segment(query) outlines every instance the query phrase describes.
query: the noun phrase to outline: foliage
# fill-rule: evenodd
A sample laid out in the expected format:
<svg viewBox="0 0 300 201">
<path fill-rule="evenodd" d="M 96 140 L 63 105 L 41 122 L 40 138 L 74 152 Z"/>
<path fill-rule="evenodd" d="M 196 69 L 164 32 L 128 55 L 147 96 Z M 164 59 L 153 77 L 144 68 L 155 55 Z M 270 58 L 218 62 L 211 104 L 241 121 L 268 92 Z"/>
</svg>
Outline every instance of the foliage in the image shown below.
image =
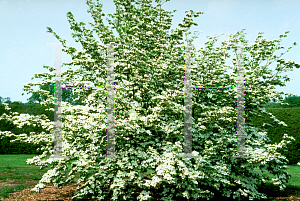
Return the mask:
<svg viewBox="0 0 300 201">
<path fill-rule="evenodd" d="M 72 88 L 64 88 L 66 89 L 62 89 L 62 95 L 61 97 L 62 101 L 66 101 L 73 105 L 82 105 L 84 104 L 80 101 L 74 101 L 74 99 L 78 97 L 78 95 L 77 93 L 73 94 L 72 92 Z M 30 98 L 28 99 L 27 100 L 29 104 L 35 103 L 38 102 L 44 101 L 46 100 L 46 96 L 42 96 L 38 93 L 34 92 L 32 92 L 32 94 Z M 39 86 L 41 87 L 39 88 L 50 92 L 50 95 L 54 96 L 54 83 L 46 85 Z"/>
<path fill-rule="evenodd" d="M 272 98 L 282 100 L 280 94 L 289 94 L 272 90 L 274 85 L 285 86 L 284 82 L 289 81 L 287 76 L 283 83 L 278 73 L 300 66 L 292 61 L 287 61 L 272 53 L 284 47 L 274 44 L 282 40 L 264 40 L 260 32 L 253 46 L 249 46 L 242 31 L 230 36 L 229 41 L 223 41 L 221 47 L 213 47 L 219 36 L 210 37 L 204 48 L 198 50 L 201 54 L 195 59 L 195 48 L 191 47 L 194 60 L 192 70 L 193 86 L 203 86 L 223 84 L 227 86 L 236 85 L 237 60 L 233 58 L 233 66 L 225 66 L 225 59 L 230 56 L 226 50 L 237 52 L 236 42 L 245 44 L 244 52 L 250 52 L 251 58 L 244 56 L 245 65 L 245 130 L 246 138 L 245 145 L 246 155 L 255 155 L 252 159 L 233 159 L 227 157 L 236 155 L 235 121 L 236 95 L 235 91 L 211 91 L 197 90 L 193 91 L 193 155 L 201 158 L 175 158 L 183 153 L 184 103 L 184 68 L 180 67 L 184 64 L 183 33 L 187 32 L 194 23 L 191 17 L 197 17 L 204 12 L 186 11 L 186 16 L 176 29 L 169 32 L 173 15 L 157 6 L 153 7 L 150 0 L 136 1 L 122 1 L 114 0 L 117 9 L 115 14 L 110 15 L 116 20 L 108 22 L 118 31 L 118 38 L 103 24 L 101 4 L 87 0 L 88 10 L 95 22 L 92 30 L 84 28 L 85 22 L 76 23 L 71 12 L 67 14 L 74 38 L 82 44 L 84 50 L 78 51 L 73 47 L 65 47 L 65 40 L 60 38 L 49 26 L 47 31 L 51 33 L 63 44 L 63 51 L 71 55 L 73 60 L 65 65 L 80 65 L 80 69 L 74 71 L 70 69 L 62 73 L 64 82 L 75 86 L 82 85 L 83 81 L 90 81 L 96 86 L 105 86 L 107 54 L 105 45 L 115 41 L 115 125 L 116 155 L 123 158 L 98 158 L 105 155 L 106 124 L 105 99 L 107 95 L 105 88 L 93 91 L 86 89 L 76 89 L 79 95 L 77 99 L 83 101 L 87 105 L 73 106 L 66 102 L 62 101 L 63 125 L 63 153 L 70 159 L 49 159 L 42 161 L 45 156 L 53 153 L 53 146 L 45 146 L 43 154 L 26 162 L 51 168 L 32 191 L 38 191 L 50 182 L 59 187 L 71 181 L 75 173 L 80 175 L 79 183 L 83 183 L 74 197 L 81 198 L 104 199 L 111 192 L 113 200 L 133 199 L 133 194 L 137 190 L 131 188 L 133 183 L 141 192 L 134 198 L 140 200 L 147 200 L 151 190 L 162 187 L 161 200 L 171 200 L 175 198 L 210 198 L 219 193 L 232 199 L 241 199 L 245 197 L 250 199 L 266 197 L 256 190 L 259 182 L 267 180 L 267 175 L 259 176 L 252 170 L 257 167 L 276 176 L 273 181 L 282 190 L 291 175 L 284 171 L 287 159 L 278 153 L 278 149 L 285 148 L 292 138 L 285 134 L 281 143 L 268 144 L 267 130 L 263 126 L 256 128 L 249 121 L 251 116 L 267 113 L 262 106 Z M 32 124 L 39 123 L 49 131 L 54 126 L 45 116 L 29 116 L 20 118 L 16 116 L 1 115 L 19 125 L 25 122 Z M 54 83 L 54 67 L 45 66 L 51 73 L 34 74 L 36 78 L 45 77 L 44 81 L 24 85 L 25 91 L 34 91 L 30 86 L 37 85 L 46 85 Z M 41 141 L 51 143 L 52 135 L 32 134 L 19 139 L 36 143 Z M 55 98 L 46 91 L 41 89 L 36 92 L 47 97 L 41 104 L 53 111 L 50 107 Z M 276 77 L 267 67 L 273 60 L 278 62 Z M 132 118 L 130 111 L 135 107 L 137 118 Z M 102 44 L 94 38 L 92 31 L 96 32 Z M 72 172 L 65 171 L 68 164 L 72 164 Z M 270 61 L 265 65 L 260 67 L 260 60 Z M 233 69 L 233 73 L 225 74 L 227 67 Z M 82 80 L 75 80 L 78 74 L 83 74 Z M 279 120 L 270 113 L 269 114 L 274 121 Z M 140 4 L 139 8 L 134 7 L 133 2 Z M 194 38 L 185 40 L 191 44 Z M 110 189 L 103 193 L 102 189 Z M 149 175 L 143 176 L 146 171 Z"/>
<path fill-rule="evenodd" d="M 286 96 L 283 102 L 284 103 L 288 103 L 288 105 L 282 105 L 274 102 L 270 102 L 265 105 L 265 108 L 291 108 L 300 107 L 300 96 L 288 96 L 287 98 Z"/>
<path fill-rule="evenodd" d="M 282 137 L 284 133 L 288 133 L 296 139 L 290 143 L 287 150 L 280 150 L 279 152 L 286 157 L 289 161 L 288 165 L 294 165 L 299 161 L 300 157 L 300 141 L 299 143 L 300 134 L 298 117 L 300 106 L 300 96 L 287 96 L 283 101 L 284 104 L 274 102 L 270 102 L 263 107 L 268 108 L 267 111 L 270 112 L 282 121 L 283 121 L 289 126 L 285 127 L 282 125 L 275 125 L 269 128 L 268 136 L 272 142 L 280 142 Z M 255 125 L 259 125 L 260 121 L 256 121 L 259 117 L 254 118 Z M 264 114 L 261 118 L 267 118 Z M 275 107 L 277 109 L 271 109 Z M 267 120 L 267 124 L 269 123 Z M 288 105 L 285 104 L 288 103 Z"/>
<path fill-rule="evenodd" d="M 279 104 L 274 102 L 268 102 L 270 103 L 266 103 L 264 106 L 264 108 L 282 108 L 282 105 Z"/>
<path fill-rule="evenodd" d="M 4 103 L 8 103 L 11 109 L 11 113 L 16 112 L 20 114 L 38 115 L 45 114 L 50 121 L 54 121 L 54 116 L 52 111 L 46 111 L 46 106 L 36 103 L 42 101 L 46 100 L 46 97 L 34 92 L 33 92 L 27 103 L 23 103 L 18 101 L 11 102 L 9 97 L 5 99 L 3 99 Z M 26 142 L 19 141 L 9 142 L 17 138 L 14 136 L 2 136 L 0 146 L 0 154 L 41 154 L 43 153 L 37 149 L 42 147 L 40 146 L 45 146 L 45 143 L 34 144 Z M 21 128 L 6 120 L 0 120 L 0 131 L 9 131 L 17 135 L 25 133 L 28 134 L 31 132 L 41 133 L 42 132 L 50 133 L 41 127 L 37 125 L 27 125 Z M 68 102 L 73 105 L 85 105 L 80 101 L 72 101 L 79 96 L 72 93 L 72 88 L 62 89 L 62 100 Z M 50 92 L 50 95 L 54 96 L 54 84 L 43 86 L 39 88 Z M 3 105 L 1 103 L 0 115 L 6 112 Z M 0 96 L 0 102 L 2 99 Z"/>
<path fill-rule="evenodd" d="M 46 144 L 42 142 L 38 144 L 33 144 L 28 142 L 18 141 L 10 142 L 11 140 L 15 140 L 17 136 L 3 136 L 2 134 L 0 144 L 0 154 L 42 154 L 42 152 L 37 150 Z M 0 116 L 4 113 L 12 114 L 13 112 L 17 112 L 21 114 L 39 115 L 44 114 L 53 122 L 53 112 L 45 111 L 45 106 L 35 103 L 31 104 L 27 103 L 17 102 L 15 101 L 9 105 L 12 111 L 5 110 L 4 105 L 0 105 Z M 16 125 L 9 121 L 5 119 L 0 119 L 0 131 L 8 131 L 17 135 L 21 135 L 19 134 L 34 132 L 38 133 L 47 131 L 38 125 L 25 125 L 20 128 Z"/>
<path fill-rule="evenodd" d="M 52 121 L 54 121 L 54 117 L 53 112 L 49 111 L 45 111 L 46 107 L 36 102 L 46 101 L 46 96 L 42 96 L 34 91 L 26 104 L 19 101 L 11 102 L 9 97 L 5 99 L 0 98 L 1 105 L 0 114 L 1 115 L 5 112 L 4 105 L 2 105 L 2 100 L 5 103 L 9 103 L 10 109 L 11 107 L 11 112 L 17 112 L 21 114 L 39 115 L 44 114 Z M 39 145 L 26 142 L 19 141 L 15 141 L 10 143 L 8 142 L 17 138 L 13 136 L 2 136 L 0 146 L 0 154 L 18 154 L 22 153 L 31 154 L 42 154 L 41 151 L 38 151 L 37 148 L 41 148 L 41 144 L 45 147 L 45 143 L 40 143 Z M 45 132 L 47 131 L 39 126 L 27 125 L 25 127 L 19 128 L 12 123 L 5 120 L 0 120 L 0 131 L 6 130 L 17 135 L 24 133 L 28 134 L 33 131 L 37 133 Z M 72 93 L 72 88 L 67 88 L 62 90 L 62 100 L 68 102 L 73 105 L 86 105 L 80 101 L 72 101 L 79 96 Z M 39 88 L 50 92 L 50 95 L 54 96 L 54 84 L 50 84 L 45 86 L 40 86 Z"/>
<path fill-rule="evenodd" d="M 5 98 L 2 98 L 0 95 L 0 104 L 5 103 L 11 104 L 10 98 L 9 97 Z"/>
<path fill-rule="evenodd" d="M 27 142 L 14 141 L 12 142 L 16 137 L 14 136 L 4 136 L 1 138 L 0 145 L 0 154 L 42 154 L 42 152 L 38 150 L 42 147 L 47 145 L 45 144 L 47 143 L 40 142 L 40 144 L 35 144 Z"/>
<path fill-rule="evenodd" d="M 283 105 L 284 107 L 282 108 L 289 108 L 300 107 L 300 96 L 289 96 L 284 98 L 286 99 L 282 102 L 287 103 L 289 104 L 287 105 Z"/>
<path fill-rule="evenodd" d="M 264 114 L 260 116 L 253 117 L 252 122 L 254 126 L 258 126 L 263 124 L 268 125 L 268 137 L 271 141 L 271 143 L 279 143 L 282 139 L 282 137 L 286 132 L 296 140 L 292 141 L 286 149 L 282 149 L 278 151 L 283 155 L 289 160 L 287 164 L 289 165 L 293 165 L 300 161 L 300 151 L 299 153 L 300 147 L 300 127 L 298 119 L 299 119 L 298 115 L 300 111 L 300 108 L 269 108 L 266 110 L 280 120 L 284 122 L 287 126 L 280 124 L 272 125 L 272 120 L 268 118 L 268 115 Z"/>
</svg>

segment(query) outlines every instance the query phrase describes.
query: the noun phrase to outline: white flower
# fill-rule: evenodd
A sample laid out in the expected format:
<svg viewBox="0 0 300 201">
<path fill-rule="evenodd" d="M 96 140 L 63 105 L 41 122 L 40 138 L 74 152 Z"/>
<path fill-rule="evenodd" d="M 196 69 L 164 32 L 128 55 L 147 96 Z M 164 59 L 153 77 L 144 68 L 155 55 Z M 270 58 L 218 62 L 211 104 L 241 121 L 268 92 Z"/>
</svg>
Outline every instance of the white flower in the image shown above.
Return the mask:
<svg viewBox="0 0 300 201">
<path fill-rule="evenodd" d="M 212 98 L 213 94 L 209 93 L 208 92 L 208 97 L 211 98 Z"/>
</svg>

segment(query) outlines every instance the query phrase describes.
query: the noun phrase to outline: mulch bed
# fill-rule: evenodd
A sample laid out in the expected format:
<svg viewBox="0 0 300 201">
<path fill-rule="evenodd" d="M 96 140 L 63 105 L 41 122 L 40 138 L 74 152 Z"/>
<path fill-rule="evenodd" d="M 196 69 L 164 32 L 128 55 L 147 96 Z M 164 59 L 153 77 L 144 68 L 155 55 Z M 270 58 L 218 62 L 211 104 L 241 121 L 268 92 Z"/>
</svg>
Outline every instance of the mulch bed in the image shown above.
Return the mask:
<svg viewBox="0 0 300 201">
<path fill-rule="evenodd" d="M 20 192 L 15 192 L 10 194 L 9 198 L 2 198 L 3 201 L 13 201 L 17 200 L 28 201 L 48 201 L 52 200 L 71 201 L 73 197 L 77 191 L 78 184 L 72 184 L 64 186 L 60 189 L 56 187 L 52 184 L 48 184 L 45 189 L 40 190 L 40 193 L 30 193 L 31 188 L 25 189 Z M 259 192 L 264 193 L 268 195 L 268 201 L 273 200 L 288 200 L 293 201 L 300 200 L 300 189 L 287 189 L 283 192 L 281 192 L 276 188 L 265 186 L 260 186 L 258 190 Z M 161 193 L 163 189 L 159 188 L 161 189 L 154 190 L 151 193 L 154 198 L 152 201 L 161 200 Z M 209 201 L 226 200 L 226 198 L 216 198 L 211 200 Z M 107 197 L 104 201 L 109 201 L 113 195 L 111 193 L 108 199 Z M 208 199 L 197 199 L 197 201 L 205 201 Z M 187 199 L 178 198 L 178 200 L 183 201 Z M 93 201 L 92 199 L 82 199 L 82 201 L 86 200 Z M 134 185 L 133 188 L 138 189 Z M 194 199 L 189 199 L 191 201 Z M 227 198 L 227 200 L 229 199 L 231 198 Z"/>
</svg>

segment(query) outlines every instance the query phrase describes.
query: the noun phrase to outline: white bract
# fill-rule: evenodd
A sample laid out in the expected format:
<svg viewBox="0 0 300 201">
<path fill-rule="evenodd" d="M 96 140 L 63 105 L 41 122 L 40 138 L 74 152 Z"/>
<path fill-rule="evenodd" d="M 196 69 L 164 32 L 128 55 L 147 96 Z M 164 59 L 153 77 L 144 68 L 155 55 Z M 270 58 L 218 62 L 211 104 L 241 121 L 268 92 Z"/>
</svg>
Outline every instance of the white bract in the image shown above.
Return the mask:
<svg viewBox="0 0 300 201">
<path fill-rule="evenodd" d="M 222 82 L 226 86 L 236 86 L 236 58 L 232 59 L 234 66 L 225 66 L 225 59 L 230 57 L 227 50 L 236 50 L 236 43 L 243 43 L 245 51 L 251 53 L 251 59 L 244 52 L 245 80 L 245 154 L 256 156 L 250 159 L 233 159 L 227 157 L 236 155 L 236 95 L 235 91 L 214 90 L 209 92 L 201 89 L 193 91 L 193 150 L 192 154 L 201 158 L 176 158 L 183 152 L 184 104 L 184 60 L 183 33 L 188 31 L 194 23 L 191 17 L 198 17 L 202 12 L 187 11 L 182 23 L 178 23 L 179 29 L 169 31 L 171 24 L 171 18 L 167 12 L 160 8 L 151 6 L 150 0 L 143 0 L 139 8 L 130 3 L 114 0 L 118 11 L 112 17 L 117 19 L 113 22 L 108 18 L 109 23 L 117 30 L 119 36 L 115 37 L 102 22 L 102 5 L 86 1 L 90 7 L 88 11 L 95 21 L 93 31 L 84 27 L 85 23 L 75 21 L 71 12 L 67 14 L 76 41 L 81 43 L 84 50 L 77 51 L 74 47 L 66 47 L 64 41 L 48 26 L 48 32 L 53 34 L 63 45 L 63 51 L 71 55 L 73 60 L 66 65 L 80 65 L 78 70 L 69 70 L 62 73 L 64 82 L 74 86 L 87 81 L 91 82 L 96 86 L 105 86 L 106 70 L 106 43 L 115 42 L 115 128 L 116 155 L 123 158 L 98 158 L 106 154 L 106 88 L 93 91 L 75 88 L 79 95 L 76 100 L 81 99 L 87 106 L 73 106 L 66 102 L 62 102 L 63 126 L 63 155 L 71 157 L 67 159 L 50 159 L 44 160 L 46 155 L 53 155 L 53 123 L 45 115 L 35 116 L 31 115 L 3 114 L 2 117 L 17 124 L 21 127 L 25 124 L 33 124 L 42 125 L 48 132 L 16 136 L 18 140 L 34 143 L 47 142 L 42 155 L 27 160 L 27 164 L 33 164 L 43 167 L 50 165 L 50 169 L 32 191 L 40 191 L 48 182 L 60 187 L 71 181 L 76 173 L 80 178 L 78 183 L 82 182 L 74 198 L 89 198 L 101 200 L 109 195 L 102 189 L 109 189 L 113 200 L 133 199 L 132 195 L 136 190 L 132 185 L 137 186 L 139 193 L 134 199 L 145 200 L 151 197 L 150 190 L 160 187 L 162 200 L 171 200 L 176 197 L 193 198 L 210 198 L 219 195 L 240 199 L 247 197 L 251 199 L 266 197 L 255 189 L 258 183 L 270 178 L 266 176 L 259 177 L 253 170 L 256 166 L 277 175 L 274 181 L 283 189 L 290 176 L 285 170 L 286 158 L 277 153 L 278 148 L 285 147 L 293 138 L 285 134 L 280 144 L 265 144 L 269 140 L 265 132 L 249 123 L 249 117 L 267 112 L 262 108 L 263 104 L 269 102 L 270 98 L 282 100 L 281 94 L 291 94 L 273 91 L 274 85 L 285 86 L 284 82 L 289 81 L 286 75 L 283 83 L 280 76 L 275 76 L 266 69 L 270 62 L 275 60 L 279 63 L 275 71 L 282 72 L 300 66 L 292 61 L 287 61 L 273 54 L 275 50 L 284 48 L 274 44 L 282 40 L 271 41 L 257 38 L 254 45 L 248 46 L 242 31 L 230 36 L 230 41 L 222 41 L 222 46 L 214 48 L 214 44 L 219 36 L 210 37 L 204 48 L 199 49 L 200 54 L 197 58 L 192 47 L 192 78 L 194 86 L 217 85 Z M 51 72 L 35 74 L 35 78 L 45 77 L 44 81 L 24 85 L 25 91 L 33 92 L 31 86 L 55 83 L 53 67 L 45 66 Z M 40 103 L 53 111 L 54 97 L 44 90 L 36 90 L 40 94 L 46 96 L 47 100 Z M 227 67 L 232 68 L 234 72 L 229 75 L 225 74 Z M 267 59 L 269 63 L 261 67 L 259 61 Z M 95 30 L 101 42 L 92 37 Z M 10 136 L 15 134 L 1 131 L 2 135 Z M 66 172 L 68 164 L 72 164 L 72 171 Z M 80 73 L 83 80 L 75 80 Z M 192 44 L 194 37 L 186 42 Z M 260 82 L 262 76 L 267 77 Z M 5 104 L 7 110 L 11 109 Z"/>
</svg>

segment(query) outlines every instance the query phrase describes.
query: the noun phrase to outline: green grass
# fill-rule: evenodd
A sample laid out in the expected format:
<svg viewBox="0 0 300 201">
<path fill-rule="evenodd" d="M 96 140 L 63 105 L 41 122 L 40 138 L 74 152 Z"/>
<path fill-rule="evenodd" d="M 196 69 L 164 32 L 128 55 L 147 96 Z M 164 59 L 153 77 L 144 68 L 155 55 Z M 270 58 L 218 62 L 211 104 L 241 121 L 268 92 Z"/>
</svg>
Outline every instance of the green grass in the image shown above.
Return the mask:
<svg viewBox="0 0 300 201">
<path fill-rule="evenodd" d="M 292 199 L 287 199 L 292 197 L 293 196 L 299 198 L 300 196 L 300 166 L 298 165 L 287 165 L 287 169 L 284 171 L 291 174 L 291 178 L 288 181 L 288 183 L 284 183 L 285 187 L 286 185 L 286 189 L 284 189 L 281 193 L 279 186 L 273 184 L 272 178 L 276 177 L 268 172 L 263 172 L 266 174 L 270 177 L 270 180 L 267 180 L 265 184 L 261 183 L 258 188 L 258 191 L 267 195 L 269 199 L 271 197 L 273 198 L 270 200 L 278 200 L 280 196 L 281 201 L 282 200 L 290 200 Z M 260 169 L 256 168 L 253 170 L 257 172 L 261 175 L 262 175 L 262 173 Z M 284 199 L 281 197 L 285 197 Z"/>
<path fill-rule="evenodd" d="M 1 182 L 0 191 L 0 196 L 6 198 L 8 197 L 9 193 L 20 191 L 27 188 L 35 182 L 38 182 L 42 177 L 43 173 L 44 173 L 48 170 L 41 170 L 37 167 L 30 165 L 26 164 L 27 157 L 28 159 L 34 155 L 27 155 L 23 154 L 25 155 L 0 155 L 0 184 Z M 31 182 L 26 182 L 26 180 L 28 181 L 29 180 Z"/>
<path fill-rule="evenodd" d="M 296 188 L 300 189 L 300 166 L 296 165 L 287 165 L 287 169 L 285 171 L 291 174 L 291 179 L 284 185 L 288 187 Z M 268 172 L 264 172 L 269 176 L 270 176 L 271 180 L 270 181 L 266 181 L 266 184 L 272 184 L 272 178 L 274 178 L 276 177 Z M 260 169 L 256 168 L 254 168 L 254 171 L 257 171 L 261 176 L 262 174 L 262 173 Z"/>
<path fill-rule="evenodd" d="M 29 158 L 32 158 L 37 155 L 27 154 L 20 154 L 18 155 L 0 155 L 0 197 L 7 198 L 10 193 L 22 191 L 24 189 L 33 188 L 39 181 L 42 177 L 44 173 L 46 173 L 49 168 L 41 169 L 33 164 L 28 165 L 25 161 Z M 291 174 L 292 176 L 288 183 L 286 183 L 287 189 L 284 193 L 279 193 L 277 188 L 272 184 L 272 180 L 266 181 L 266 184 L 263 184 L 263 188 L 259 192 L 274 196 L 285 195 L 287 197 L 292 195 L 290 194 L 295 194 L 295 191 L 300 193 L 300 166 L 294 165 L 287 165 L 287 172 Z M 262 175 L 262 172 L 257 168 L 253 170 Z M 267 172 L 271 179 L 275 177 Z M 72 183 L 76 183 L 77 177 L 75 179 Z M 146 175 L 148 172 L 144 174 Z"/>
<path fill-rule="evenodd" d="M 9 193 L 21 191 L 28 188 L 33 188 L 39 181 L 42 178 L 43 174 L 47 172 L 50 168 L 45 168 L 41 170 L 39 167 L 32 164 L 27 164 L 26 161 L 28 158 L 32 158 L 38 155 L 28 154 L 9 154 L 5 155 L 0 155 L 0 197 L 7 198 L 9 195 Z"/>
</svg>

